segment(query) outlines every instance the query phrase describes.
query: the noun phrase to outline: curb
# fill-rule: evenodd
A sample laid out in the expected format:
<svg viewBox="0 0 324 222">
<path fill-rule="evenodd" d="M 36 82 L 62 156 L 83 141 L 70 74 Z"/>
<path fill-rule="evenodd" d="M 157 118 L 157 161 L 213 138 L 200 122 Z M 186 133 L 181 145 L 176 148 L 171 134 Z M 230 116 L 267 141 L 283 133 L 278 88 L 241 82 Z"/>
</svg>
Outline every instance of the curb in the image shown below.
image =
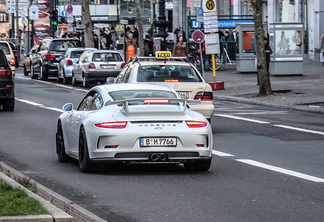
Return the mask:
<svg viewBox="0 0 324 222">
<path fill-rule="evenodd" d="M 36 215 L 18 216 L 14 216 L 4 217 L 0 216 L 0 222 L 6 222 L 39 221 L 72 222 L 105 222 L 107 221 L 99 217 L 64 197 L 58 194 L 33 180 L 23 174 L 0 161 L 0 178 L 4 179 L 11 185 L 15 187 L 19 187 L 26 191 L 29 196 L 37 200 L 49 211 L 51 215 Z M 18 183 L 19 181 L 26 182 L 27 181 L 31 188 L 28 189 Z"/>
</svg>

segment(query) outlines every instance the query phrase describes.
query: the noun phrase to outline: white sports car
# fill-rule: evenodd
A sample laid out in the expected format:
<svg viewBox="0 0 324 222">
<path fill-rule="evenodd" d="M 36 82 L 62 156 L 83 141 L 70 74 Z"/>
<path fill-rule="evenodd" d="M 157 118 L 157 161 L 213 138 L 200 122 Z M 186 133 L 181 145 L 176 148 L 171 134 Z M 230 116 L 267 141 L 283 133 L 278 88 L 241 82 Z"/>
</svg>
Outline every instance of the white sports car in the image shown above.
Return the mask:
<svg viewBox="0 0 324 222">
<path fill-rule="evenodd" d="M 85 96 L 75 111 L 72 104 L 68 103 L 63 106 L 64 113 L 60 115 L 57 125 L 56 142 L 56 150 L 59 161 L 64 162 L 68 161 L 71 157 L 79 160 L 79 165 L 82 172 L 89 172 L 93 170 L 95 163 L 105 162 L 109 163 L 113 162 L 128 163 L 143 162 L 166 163 L 184 163 L 185 169 L 193 171 L 206 171 L 210 168 L 212 157 L 212 130 L 209 122 L 203 115 L 188 108 L 190 103 L 197 104 L 199 101 L 181 99 L 174 89 L 168 86 L 149 84 L 114 84 L 94 86 Z"/>
</svg>

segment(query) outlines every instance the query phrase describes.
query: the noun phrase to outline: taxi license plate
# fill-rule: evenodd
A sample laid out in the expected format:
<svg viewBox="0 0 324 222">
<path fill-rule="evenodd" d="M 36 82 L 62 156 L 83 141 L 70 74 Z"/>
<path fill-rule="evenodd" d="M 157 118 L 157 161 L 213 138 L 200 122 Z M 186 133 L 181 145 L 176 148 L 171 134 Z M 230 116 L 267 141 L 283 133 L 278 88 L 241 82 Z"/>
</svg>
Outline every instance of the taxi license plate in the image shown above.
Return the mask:
<svg viewBox="0 0 324 222">
<path fill-rule="evenodd" d="M 101 65 L 101 68 L 104 69 L 115 69 L 116 66 L 114 65 Z"/>
<path fill-rule="evenodd" d="M 181 97 L 183 99 L 189 99 L 189 92 L 178 92 L 178 93 Z"/>
<path fill-rule="evenodd" d="M 140 138 L 140 146 L 143 147 L 162 147 L 160 146 L 167 147 L 173 147 L 177 146 L 177 139 L 175 138 Z"/>
</svg>

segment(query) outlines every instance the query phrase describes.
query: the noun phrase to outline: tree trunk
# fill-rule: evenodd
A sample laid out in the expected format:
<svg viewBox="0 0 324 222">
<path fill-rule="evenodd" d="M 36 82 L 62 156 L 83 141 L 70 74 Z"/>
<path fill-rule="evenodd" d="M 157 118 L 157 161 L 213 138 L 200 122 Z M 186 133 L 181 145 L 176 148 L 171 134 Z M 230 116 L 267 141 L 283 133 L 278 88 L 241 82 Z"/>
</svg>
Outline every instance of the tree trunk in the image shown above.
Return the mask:
<svg viewBox="0 0 324 222">
<path fill-rule="evenodd" d="M 255 49 L 257 60 L 257 71 L 259 87 L 259 94 L 262 95 L 271 95 L 272 93 L 271 86 L 268 69 L 267 68 L 267 64 L 265 51 L 264 40 L 264 34 L 262 18 L 262 1 L 258 0 L 251 0 L 251 2 L 253 9 L 254 28 L 255 30 L 255 41 L 256 45 Z"/>
<path fill-rule="evenodd" d="M 82 8 L 82 18 L 84 26 L 84 39 L 85 47 L 94 47 L 93 30 L 93 26 L 91 21 L 91 17 L 89 9 L 89 4 L 88 0 L 82 0 L 81 6 Z"/>
<path fill-rule="evenodd" d="M 140 56 L 144 56 L 144 47 L 143 28 L 143 24 L 142 20 L 141 11 L 140 0 L 135 0 L 136 6 L 137 23 L 138 29 L 138 40 L 140 51 L 139 49 L 140 55 Z"/>
</svg>

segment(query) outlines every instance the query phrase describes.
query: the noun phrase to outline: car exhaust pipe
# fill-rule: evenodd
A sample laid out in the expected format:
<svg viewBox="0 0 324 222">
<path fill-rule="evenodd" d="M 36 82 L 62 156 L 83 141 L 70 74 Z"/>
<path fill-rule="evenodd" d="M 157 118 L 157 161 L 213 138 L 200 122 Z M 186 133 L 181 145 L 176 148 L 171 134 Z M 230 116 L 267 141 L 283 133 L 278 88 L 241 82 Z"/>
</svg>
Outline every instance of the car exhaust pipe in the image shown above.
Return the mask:
<svg viewBox="0 0 324 222">
<path fill-rule="evenodd" d="M 152 160 L 154 162 L 162 161 L 163 162 L 167 160 L 167 155 L 164 153 L 154 153 L 150 155 L 150 160 Z"/>
</svg>

